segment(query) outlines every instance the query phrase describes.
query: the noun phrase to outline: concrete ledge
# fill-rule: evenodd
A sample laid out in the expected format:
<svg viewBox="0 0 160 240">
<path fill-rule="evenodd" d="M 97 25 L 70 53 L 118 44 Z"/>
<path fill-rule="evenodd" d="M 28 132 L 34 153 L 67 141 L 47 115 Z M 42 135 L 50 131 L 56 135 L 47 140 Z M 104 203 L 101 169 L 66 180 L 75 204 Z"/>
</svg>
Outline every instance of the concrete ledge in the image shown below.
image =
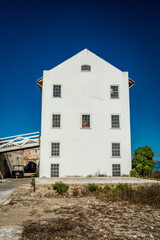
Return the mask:
<svg viewBox="0 0 160 240">
<path fill-rule="evenodd" d="M 103 184 L 120 183 L 133 183 L 131 184 L 138 183 L 160 183 L 160 181 L 144 179 L 129 177 L 87 177 L 65 177 L 63 178 L 36 178 L 36 184 L 53 184 L 58 181 L 61 181 L 68 184 L 81 184 L 96 183 Z"/>
</svg>

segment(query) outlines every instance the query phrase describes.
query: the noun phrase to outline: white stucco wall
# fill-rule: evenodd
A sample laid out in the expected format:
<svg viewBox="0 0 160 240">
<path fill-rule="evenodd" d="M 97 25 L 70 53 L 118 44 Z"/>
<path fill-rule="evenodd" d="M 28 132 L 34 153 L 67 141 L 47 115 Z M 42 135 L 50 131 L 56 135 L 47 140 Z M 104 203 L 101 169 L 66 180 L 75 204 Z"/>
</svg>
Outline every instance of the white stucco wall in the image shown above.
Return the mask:
<svg viewBox="0 0 160 240">
<path fill-rule="evenodd" d="M 44 71 L 43 76 L 42 107 L 41 145 L 40 148 L 40 177 L 51 177 L 51 163 L 60 163 L 60 177 L 77 175 L 84 176 L 99 172 L 112 177 L 112 164 L 121 164 L 121 175 L 130 173 L 131 167 L 131 154 L 130 131 L 129 91 L 128 82 L 128 72 L 123 72 L 111 65 L 88 50 L 86 49 L 49 71 Z M 81 129 L 81 113 L 91 114 L 91 129 Z M 52 114 L 61 114 L 61 129 L 52 129 Z M 120 114 L 120 129 L 111 129 L 111 114 Z M 60 142 L 60 157 L 51 157 L 51 142 Z M 121 147 L 121 157 L 112 157 L 112 150 L 111 146 L 112 142 L 119 142 Z M 119 85 L 119 99 L 110 99 L 110 85 Z M 61 85 L 62 91 L 62 98 L 53 98 L 53 84 Z M 81 72 L 81 64 L 91 65 L 91 72 Z"/>
</svg>

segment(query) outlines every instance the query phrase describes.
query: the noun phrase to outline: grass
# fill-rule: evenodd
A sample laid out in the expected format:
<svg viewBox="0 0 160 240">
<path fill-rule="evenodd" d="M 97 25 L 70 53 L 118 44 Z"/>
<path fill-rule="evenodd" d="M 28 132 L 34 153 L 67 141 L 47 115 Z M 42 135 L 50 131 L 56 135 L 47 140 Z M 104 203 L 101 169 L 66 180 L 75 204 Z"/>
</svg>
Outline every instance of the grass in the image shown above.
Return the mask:
<svg viewBox="0 0 160 240">
<path fill-rule="evenodd" d="M 91 184 L 93 185 L 88 185 L 88 188 L 91 193 L 96 195 L 98 198 L 101 197 L 105 198 L 106 200 L 119 201 L 127 201 L 131 203 L 135 203 L 151 205 L 156 207 L 160 207 L 160 184 L 153 184 L 150 186 L 140 186 L 136 189 L 133 189 L 131 185 L 127 184 L 110 185 L 106 185 L 106 186 L 102 188 L 95 184 Z"/>
<path fill-rule="evenodd" d="M 33 209 L 31 210 L 29 215 L 32 216 L 33 216 L 39 212 L 35 209 Z"/>
</svg>

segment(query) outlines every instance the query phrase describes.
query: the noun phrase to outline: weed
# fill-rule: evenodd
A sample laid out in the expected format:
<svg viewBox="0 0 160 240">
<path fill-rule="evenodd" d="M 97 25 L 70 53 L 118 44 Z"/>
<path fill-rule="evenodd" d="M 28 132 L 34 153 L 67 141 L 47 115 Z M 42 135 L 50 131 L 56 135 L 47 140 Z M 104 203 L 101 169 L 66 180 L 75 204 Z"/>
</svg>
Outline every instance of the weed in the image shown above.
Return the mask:
<svg viewBox="0 0 160 240">
<path fill-rule="evenodd" d="M 37 214 L 38 211 L 36 209 L 32 209 L 30 212 L 30 216 L 35 216 L 33 215 Z"/>
<path fill-rule="evenodd" d="M 31 185 L 33 188 L 34 193 L 36 191 L 36 187 L 35 178 L 33 177 L 31 177 Z"/>
<path fill-rule="evenodd" d="M 93 183 L 94 184 L 88 184 L 88 189 L 92 192 L 97 191 L 98 190 L 98 186 L 97 185 Z"/>
<path fill-rule="evenodd" d="M 107 193 L 111 191 L 111 187 L 109 185 L 105 185 L 104 189 L 103 187 L 103 192 L 106 193 Z"/>
<path fill-rule="evenodd" d="M 70 186 L 62 182 L 58 182 L 54 184 L 53 185 L 53 189 L 59 193 L 59 194 L 63 194 L 63 193 L 68 191 L 69 187 Z"/>
<path fill-rule="evenodd" d="M 89 194 L 89 190 L 87 186 L 81 186 L 83 187 L 79 190 L 81 190 L 81 194 L 84 196 L 88 195 Z"/>
<path fill-rule="evenodd" d="M 72 191 L 73 196 L 77 197 L 79 194 L 79 188 L 73 188 Z"/>
</svg>

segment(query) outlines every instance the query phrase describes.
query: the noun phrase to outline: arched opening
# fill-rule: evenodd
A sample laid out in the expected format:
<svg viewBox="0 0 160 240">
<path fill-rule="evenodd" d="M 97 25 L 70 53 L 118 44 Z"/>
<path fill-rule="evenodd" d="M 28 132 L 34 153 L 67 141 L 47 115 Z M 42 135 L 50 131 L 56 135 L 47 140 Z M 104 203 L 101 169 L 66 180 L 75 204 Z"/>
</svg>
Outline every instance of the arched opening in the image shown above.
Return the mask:
<svg viewBox="0 0 160 240">
<path fill-rule="evenodd" d="M 29 161 L 27 165 L 25 166 L 24 171 L 26 173 L 36 173 L 37 168 L 37 164 L 35 162 Z"/>
</svg>

